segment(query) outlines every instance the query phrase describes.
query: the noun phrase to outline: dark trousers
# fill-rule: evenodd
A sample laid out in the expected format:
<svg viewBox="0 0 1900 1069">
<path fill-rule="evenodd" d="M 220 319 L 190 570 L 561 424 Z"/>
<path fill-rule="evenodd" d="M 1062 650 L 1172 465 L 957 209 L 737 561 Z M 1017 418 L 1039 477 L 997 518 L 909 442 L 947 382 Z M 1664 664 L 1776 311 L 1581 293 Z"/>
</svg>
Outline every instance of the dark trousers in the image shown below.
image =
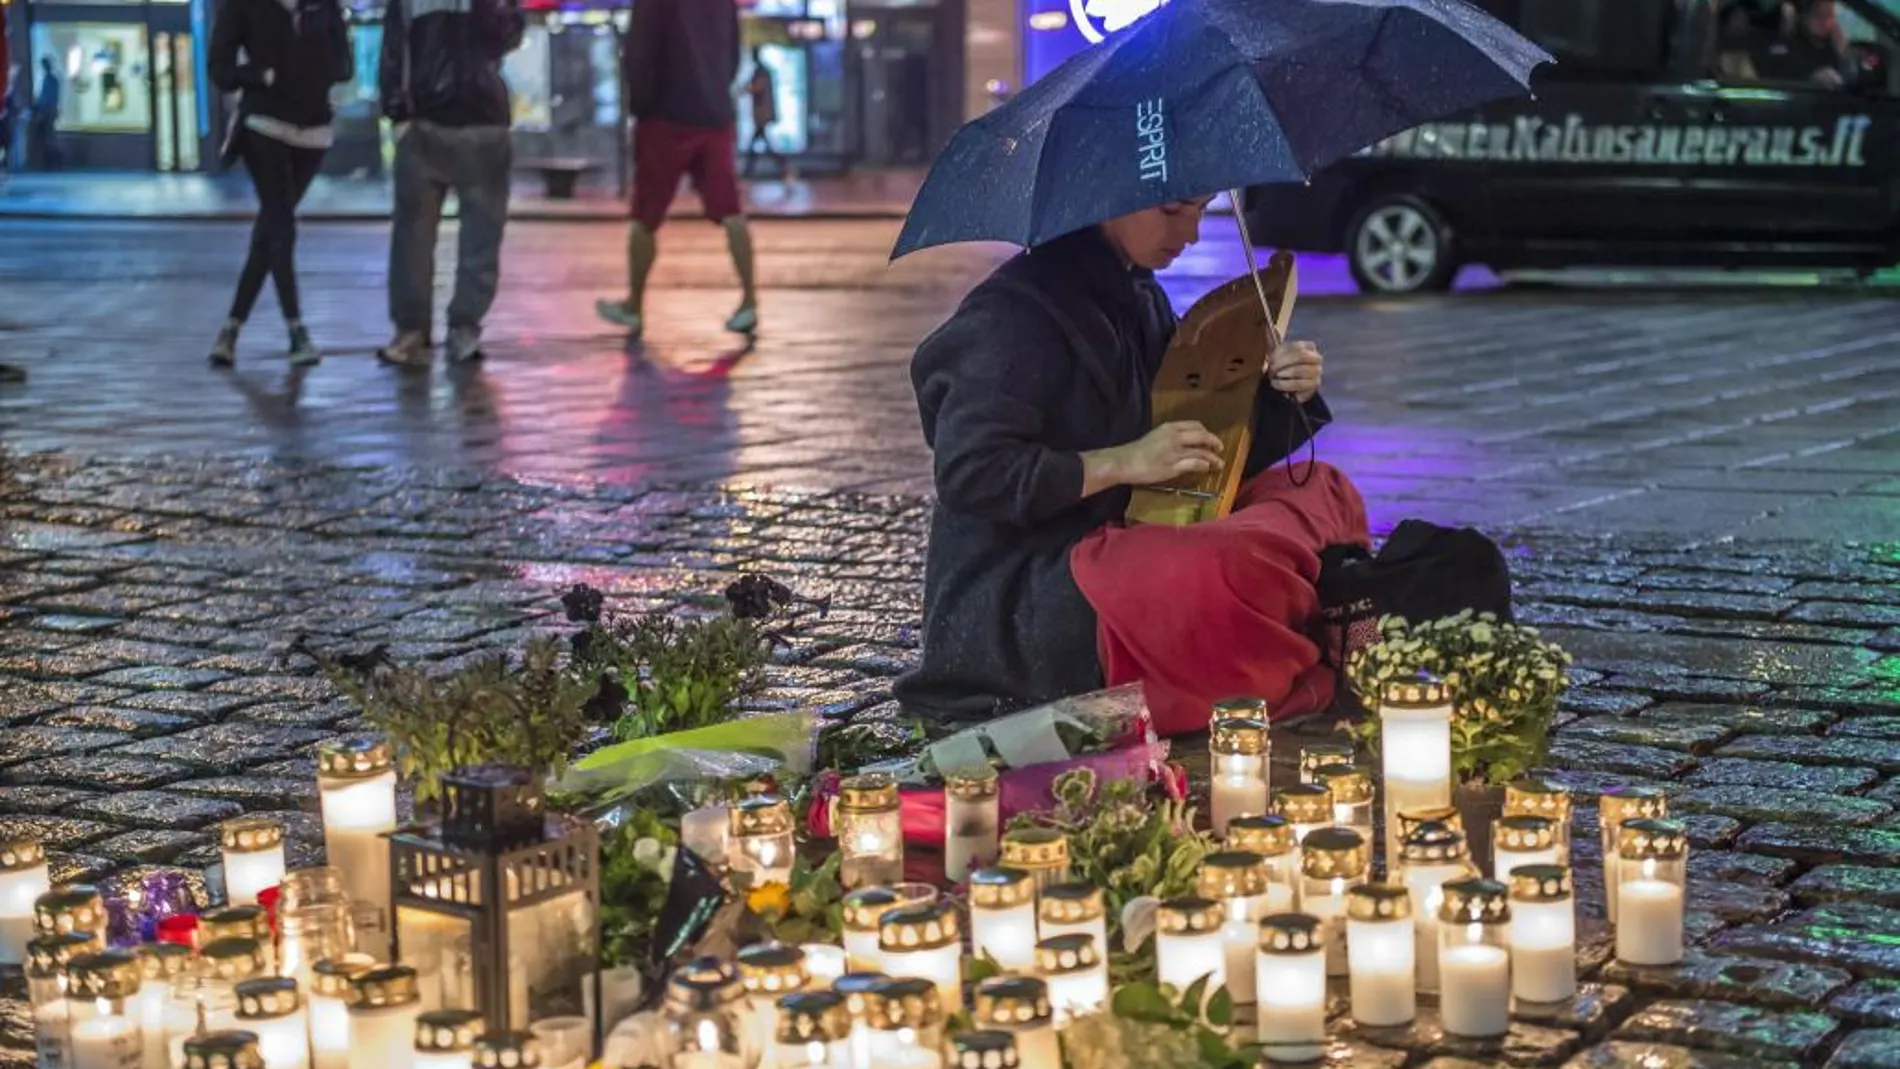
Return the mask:
<svg viewBox="0 0 1900 1069">
<path fill-rule="evenodd" d="M 273 280 L 282 314 L 287 321 L 302 318 L 295 273 L 296 209 L 317 173 L 325 152 L 289 145 L 253 131 L 243 131 L 241 154 L 259 202 L 248 253 L 230 312 L 230 318 L 241 321 L 249 318 L 267 274 Z"/>
<path fill-rule="evenodd" d="M 782 174 L 787 170 L 786 161 L 771 144 L 769 137 L 769 127 L 755 126 L 745 154 L 744 173 L 749 177 L 753 172 L 753 165 L 761 150 L 768 156 Z"/>
<path fill-rule="evenodd" d="M 59 147 L 55 116 L 47 113 L 33 115 L 29 123 L 29 140 L 37 153 L 40 167 L 49 170 L 56 170 L 63 167 L 63 154 Z"/>
</svg>

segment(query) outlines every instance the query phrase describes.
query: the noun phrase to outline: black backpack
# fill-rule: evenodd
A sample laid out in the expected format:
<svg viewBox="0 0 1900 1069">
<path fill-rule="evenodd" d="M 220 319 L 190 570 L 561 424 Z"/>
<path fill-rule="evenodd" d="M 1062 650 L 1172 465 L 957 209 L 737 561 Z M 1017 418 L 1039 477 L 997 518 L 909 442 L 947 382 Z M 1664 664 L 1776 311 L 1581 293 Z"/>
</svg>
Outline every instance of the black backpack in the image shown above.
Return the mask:
<svg viewBox="0 0 1900 1069">
<path fill-rule="evenodd" d="M 1494 542 L 1476 530 L 1447 528 L 1414 519 L 1400 523 L 1375 556 L 1355 545 L 1332 546 L 1322 552 L 1318 587 L 1323 623 L 1322 648 L 1327 659 L 1339 671 L 1342 697 L 1346 694 L 1344 674 L 1351 653 L 1378 642 L 1380 618 L 1395 615 L 1417 623 L 1469 611 L 1494 614 L 1503 623 L 1512 623 L 1510 572 L 1504 554 Z"/>
</svg>

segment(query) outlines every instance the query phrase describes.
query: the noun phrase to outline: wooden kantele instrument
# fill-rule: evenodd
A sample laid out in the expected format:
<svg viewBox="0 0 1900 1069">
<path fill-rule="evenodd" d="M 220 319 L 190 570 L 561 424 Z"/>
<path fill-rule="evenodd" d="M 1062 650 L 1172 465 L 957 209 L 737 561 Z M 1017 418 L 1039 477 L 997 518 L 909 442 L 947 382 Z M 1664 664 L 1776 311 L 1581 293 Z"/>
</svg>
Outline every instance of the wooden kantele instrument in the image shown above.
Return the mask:
<svg viewBox="0 0 1900 1069">
<path fill-rule="evenodd" d="M 1297 294 L 1297 270 L 1293 255 L 1282 250 L 1273 256 L 1258 278 L 1246 274 L 1206 294 L 1182 319 L 1166 353 L 1152 392 L 1152 426 L 1187 420 L 1198 421 L 1222 440 L 1223 468 L 1199 477 L 1184 476 L 1161 486 L 1135 488 L 1125 516 L 1130 523 L 1184 525 L 1217 519 L 1231 513 L 1252 443 L 1252 420 L 1259 390 L 1263 389 L 1267 358 L 1285 336 Z M 1261 301 L 1262 289 L 1273 313 L 1270 319 Z"/>
</svg>

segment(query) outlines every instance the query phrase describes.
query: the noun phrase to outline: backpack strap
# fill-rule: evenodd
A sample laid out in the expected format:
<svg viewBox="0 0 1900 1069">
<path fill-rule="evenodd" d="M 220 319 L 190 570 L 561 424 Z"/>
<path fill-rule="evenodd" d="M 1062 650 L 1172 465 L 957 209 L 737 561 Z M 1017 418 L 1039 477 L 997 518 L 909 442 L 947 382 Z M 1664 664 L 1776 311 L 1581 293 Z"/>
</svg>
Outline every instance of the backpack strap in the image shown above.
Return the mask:
<svg viewBox="0 0 1900 1069">
<path fill-rule="evenodd" d="M 991 277 L 988 284 L 1024 298 L 1042 310 L 1055 325 L 1077 358 L 1076 363 L 1095 383 L 1106 398 L 1118 397 L 1116 385 L 1100 366 L 1099 362 L 1088 358 L 1089 354 L 1096 351 L 1104 343 L 1102 338 L 1091 339 L 1071 315 L 1039 288 L 1007 274 L 998 274 Z M 1101 323 L 1107 330 L 1107 342 L 1114 345 L 1113 329 L 1102 319 Z"/>
</svg>

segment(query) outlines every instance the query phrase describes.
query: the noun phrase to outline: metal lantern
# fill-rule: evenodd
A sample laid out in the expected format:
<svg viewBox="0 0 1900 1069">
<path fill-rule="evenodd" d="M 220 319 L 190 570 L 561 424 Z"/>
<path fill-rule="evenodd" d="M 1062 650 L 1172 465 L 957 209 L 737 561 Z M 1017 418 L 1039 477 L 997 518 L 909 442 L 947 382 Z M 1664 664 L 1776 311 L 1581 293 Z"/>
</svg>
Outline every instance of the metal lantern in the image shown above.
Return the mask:
<svg viewBox="0 0 1900 1069">
<path fill-rule="evenodd" d="M 489 1032 L 525 1031 L 530 1022 L 557 1016 L 586 1016 L 588 1005 L 598 1005 L 598 835 L 591 822 L 547 813 L 539 780 L 528 768 L 490 765 L 464 768 L 444 776 L 440 821 L 401 829 L 390 837 L 392 888 L 398 959 L 416 967 L 423 1010 L 471 1008 L 481 1011 Z M 596 1046 L 601 1022 L 592 1021 Z"/>
</svg>

